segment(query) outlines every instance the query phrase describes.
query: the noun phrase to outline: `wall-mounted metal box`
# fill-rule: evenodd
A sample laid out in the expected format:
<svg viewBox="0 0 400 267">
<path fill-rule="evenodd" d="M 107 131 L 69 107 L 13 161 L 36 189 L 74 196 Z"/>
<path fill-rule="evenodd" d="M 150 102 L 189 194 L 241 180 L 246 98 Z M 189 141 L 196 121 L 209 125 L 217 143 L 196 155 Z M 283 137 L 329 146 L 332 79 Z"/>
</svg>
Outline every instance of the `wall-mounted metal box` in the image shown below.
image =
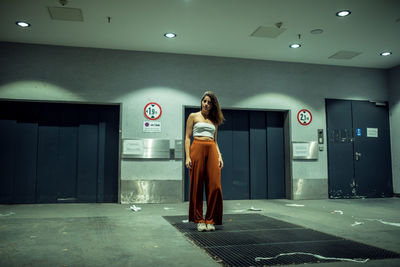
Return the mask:
<svg viewBox="0 0 400 267">
<path fill-rule="evenodd" d="M 128 158 L 149 159 L 170 159 L 170 141 L 167 139 L 122 139 L 122 158 Z"/>
<path fill-rule="evenodd" d="M 291 155 L 292 159 L 311 160 L 317 160 L 318 158 L 318 144 L 315 140 L 310 142 L 292 142 L 292 144 Z"/>
</svg>

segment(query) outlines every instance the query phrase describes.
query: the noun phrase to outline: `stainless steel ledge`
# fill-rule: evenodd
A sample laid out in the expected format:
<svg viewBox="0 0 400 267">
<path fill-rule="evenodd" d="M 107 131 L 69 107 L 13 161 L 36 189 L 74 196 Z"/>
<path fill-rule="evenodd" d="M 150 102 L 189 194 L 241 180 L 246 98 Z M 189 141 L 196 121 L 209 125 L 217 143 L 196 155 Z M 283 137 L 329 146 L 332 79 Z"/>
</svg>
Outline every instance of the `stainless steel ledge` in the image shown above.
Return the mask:
<svg viewBox="0 0 400 267">
<path fill-rule="evenodd" d="M 128 158 L 149 159 L 166 159 L 170 158 L 170 143 L 168 139 L 122 139 L 122 158 Z"/>
</svg>

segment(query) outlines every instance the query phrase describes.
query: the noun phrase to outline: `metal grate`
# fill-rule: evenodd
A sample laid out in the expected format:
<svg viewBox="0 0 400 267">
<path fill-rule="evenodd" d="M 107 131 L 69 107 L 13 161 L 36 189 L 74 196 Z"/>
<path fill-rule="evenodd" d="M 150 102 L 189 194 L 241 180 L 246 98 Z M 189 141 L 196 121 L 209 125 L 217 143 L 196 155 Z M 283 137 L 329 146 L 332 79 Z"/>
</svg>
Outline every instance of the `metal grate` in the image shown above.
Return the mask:
<svg viewBox="0 0 400 267">
<path fill-rule="evenodd" d="M 202 248 L 213 258 L 225 266 L 267 266 L 289 264 L 298 264 L 324 262 L 347 260 L 377 259 L 392 258 L 400 258 L 400 254 L 323 233 L 268 217 L 257 214 L 236 214 L 234 215 L 224 215 L 224 225 L 217 227 L 215 232 L 197 232 L 195 224 L 183 222 L 188 216 L 165 216 L 164 218 L 198 246 Z M 255 259 L 260 257 L 269 259 Z M 321 255 L 325 258 L 317 258 Z M 326 258 L 338 258 L 335 260 Z"/>
</svg>

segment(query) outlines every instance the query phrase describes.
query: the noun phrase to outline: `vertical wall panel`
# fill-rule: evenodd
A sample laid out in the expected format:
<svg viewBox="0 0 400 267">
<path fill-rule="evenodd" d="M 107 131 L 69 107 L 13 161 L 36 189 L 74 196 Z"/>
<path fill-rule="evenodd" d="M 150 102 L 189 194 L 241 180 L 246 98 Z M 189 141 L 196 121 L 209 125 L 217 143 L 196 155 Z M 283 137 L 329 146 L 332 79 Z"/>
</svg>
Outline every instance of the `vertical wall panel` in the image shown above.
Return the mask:
<svg viewBox="0 0 400 267">
<path fill-rule="evenodd" d="M 77 161 L 78 133 L 78 126 L 79 122 L 78 117 L 78 106 L 69 104 L 53 104 L 51 108 L 57 110 L 57 122 L 55 122 L 55 126 L 57 126 L 59 130 L 59 145 L 57 171 L 58 172 L 57 179 L 58 183 L 57 194 L 57 201 L 60 202 L 66 201 L 71 202 L 75 201 L 77 197 L 76 192 Z"/>
<path fill-rule="evenodd" d="M 233 119 L 232 112 L 224 109 L 224 115 L 226 119 L 223 124 L 219 126 L 218 131 L 218 135 L 217 140 L 224 163 L 224 167 L 221 172 L 221 183 L 223 195 L 223 199 L 237 199 L 235 194 L 234 187 L 234 173 L 233 168 L 234 164 L 233 159 Z"/>
<path fill-rule="evenodd" d="M 233 160 L 233 174 L 232 178 L 234 195 L 236 196 L 236 199 L 249 199 L 250 194 L 249 179 L 249 168 L 250 170 L 249 161 L 249 129 L 248 112 L 242 111 L 232 111 L 233 123 L 233 154 L 232 152 Z"/>
<path fill-rule="evenodd" d="M 105 122 L 106 126 L 105 130 L 106 132 L 105 140 L 104 175 L 104 187 L 103 202 L 118 202 L 118 173 L 119 141 L 119 115 L 120 113 L 119 106 L 107 106 L 102 108 L 106 111 L 101 115 L 101 119 Z"/>
<path fill-rule="evenodd" d="M 78 154 L 78 172 L 77 177 L 78 189 L 77 193 L 79 202 L 96 202 L 97 196 L 97 186 L 98 164 L 98 141 L 99 143 L 98 134 L 98 113 L 94 107 L 83 106 L 81 112 L 80 123 L 78 133 L 79 137 Z"/>
<path fill-rule="evenodd" d="M 98 126 L 98 161 L 97 182 L 97 202 L 103 202 L 104 200 L 104 185 L 105 155 L 105 147 L 106 129 L 106 125 L 104 122 L 100 122 Z"/>
<path fill-rule="evenodd" d="M 37 157 L 38 133 L 38 123 L 18 122 L 15 128 L 16 129 L 15 133 L 16 137 L 15 142 L 15 151 L 16 155 L 15 162 L 14 191 L 14 198 L 13 203 L 34 203 L 36 199 L 36 179 Z"/>
<path fill-rule="evenodd" d="M 79 202 L 96 202 L 97 194 L 97 173 L 98 169 L 97 162 L 98 158 L 97 154 L 98 144 L 98 125 L 79 125 L 79 137 L 78 160 L 78 175 L 77 173 L 78 192 L 77 193 Z"/>
<path fill-rule="evenodd" d="M 190 183 L 190 176 L 189 171 L 184 165 L 184 199 L 185 201 L 189 201 Z M 184 131 L 186 130 L 186 125 L 189 114 L 198 110 L 198 109 L 189 108 L 185 108 L 185 118 L 184 125 L 185 123 Z M 183 159 L 185 165 L 186 156 L 185 147 L 183 147 Z M 185 146 L 185 136 L 186 132 L 183 133 L 183 143 Z"/>
<path fill-rule="evenodd" d="M 76 187 L 77 165 L 77 155 L 78 133 L 78 128 L 75 126 L 67 126 L 59 126 L 59 152 L 57 168 L 58 172 L 57 178 L 58 182 L 58 190 L 57 198 L 76 198 Z"/>
<path fill-rule="evenodd" d="M 58 162 L 58 136 L 59 132 L 58 127 L 54 126 L 44 125 L 39 124 L 38 139 L 38 153 L 37 176 L 37 203 L 52 203 L 56 202 L 57 198 L 58 180 L 57 182 L 58 174 L 57 166 Z"/>
<path fill-rule="evenodd" d="M 36 175 L 37 161 L 38 133 L 38 114 L 39 110 L 36 103 L 24 103 L 24 104 L 16 102 L 17 103 L 13 103 L 14 109 L 13 115 L 17 120 L 15 135 L 16 135 L 15 150 L 16 155 L 15 159 L 14 194 L 14 198 L 13 203 L 34 203 L 36 200 L 36 185 L 37 179 Z"/>
<path fill-rule="evenodd" d="M 6 203 L 4 204 L 12 203 L 13 199 L 13 184 L 14 174 L 15 148 L 15 142 L 16 120 L 2 120 L 1 118 L 0 123 L 0 161 L 1 165 L 0 170 L 0 203 Z M 4 110 L 1 111 L 5 112 Z"/>
<path fill-rule="evenodd" d="M 267 112 L 267 137 L 268 171 L 267 178 L 268 176 L 268 199 L 286 198 L 285 189 L 285 170 L 284 139 L 283 116 L 283 112 Z"/>
<path fill-rule="evenodd" d="M 267 148 L 266 139 L 267 141 L 266 132 L 267 132 L 266 125 L 266 121 L 265 112 L 255 111 L 251 111 L 249 114 L 249 119 L 250 127 L 249 131 L 250 137 L 250 185 L 251 188 L 250 193 L 250 199 L 268 199 L 267 190 L 267 166 Z"/>
</svg>

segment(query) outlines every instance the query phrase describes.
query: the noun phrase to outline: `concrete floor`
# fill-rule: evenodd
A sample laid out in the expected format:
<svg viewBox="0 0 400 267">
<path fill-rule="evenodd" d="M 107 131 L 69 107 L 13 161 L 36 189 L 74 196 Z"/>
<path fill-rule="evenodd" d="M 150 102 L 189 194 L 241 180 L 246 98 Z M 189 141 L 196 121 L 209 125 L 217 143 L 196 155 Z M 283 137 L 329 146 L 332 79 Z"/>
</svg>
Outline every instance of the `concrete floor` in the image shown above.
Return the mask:
<svg viewBox="0 0 400 267">
<path fill-rule="evenodd" d="M 187 215 L 188 202 L 175 204 L 136 204 L 143 209 L 135 213 L 129 209 L 129 205 L 111 204 L 67 204 L 25 205 L 0 205 L 0 266 L 221 266 L 204 252 L 188 240 L 177 230 L 161 217 L 167 215 Z M 390 250 L 400 253 L 400 198 L 389 198 L 387 199 L 324 200 L 305 200 L 301 201 L 281 200 L 256 200 L 224 201 L 224 214 L 251 213 L 258 213 L 319 231 Z M 400 266 L 400 259 L 391 259 L 387 260 L 372 260 L 363 264 L 358 263 L 338 262 L 310 265 L 314 267 L 323 266 L 329 267 L 334 266 Z M 261 211 L 247 211 L 251 207 L 263 209 Z M 363 224 L 352 226 L 356 221 Z M 387 223 L 398 223 L 393 225 Z"/>
</svg>

